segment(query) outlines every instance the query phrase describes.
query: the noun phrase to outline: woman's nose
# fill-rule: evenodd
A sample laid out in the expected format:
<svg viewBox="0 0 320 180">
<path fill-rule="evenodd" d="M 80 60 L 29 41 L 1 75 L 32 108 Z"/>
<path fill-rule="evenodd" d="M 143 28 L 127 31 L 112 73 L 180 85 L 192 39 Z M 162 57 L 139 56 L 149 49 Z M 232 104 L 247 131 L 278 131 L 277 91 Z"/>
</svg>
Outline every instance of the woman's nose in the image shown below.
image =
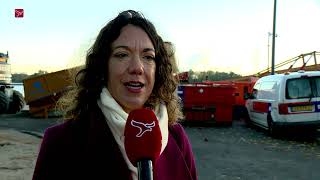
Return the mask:
<svg viewBox="0 0 320 180">
<path fill-rule="evenodd" d="M 141 60 L 139 55 L 134 55 L 130 61 L 131 63 L 129 65 L 128 70 L 129 68 L 129 73 L 131 74 L 140 75 L 142 74 L 144 70 L 142 61 Z"/>
</svg>

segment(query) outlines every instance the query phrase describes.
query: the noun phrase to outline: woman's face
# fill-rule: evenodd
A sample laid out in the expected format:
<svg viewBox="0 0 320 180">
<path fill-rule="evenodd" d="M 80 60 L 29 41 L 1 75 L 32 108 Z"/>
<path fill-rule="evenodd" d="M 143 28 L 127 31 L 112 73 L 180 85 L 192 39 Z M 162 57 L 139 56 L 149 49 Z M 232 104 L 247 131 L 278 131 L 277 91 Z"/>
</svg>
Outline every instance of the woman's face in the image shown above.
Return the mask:
<svg viewBox="0 0 320 180">
<path fill-rule="evenodd" d="M 130 111 L 138 108 L 142 108 L 149 97 L 154 87 L 156 66 L 155 59 L 155 49 L 150 39 L 143 29 L 130 24 L 124 27 L 123 27 L 119 36 L 111 45 L 112 50 L 110 58 L 108 62 L 108 82 L 107 86 L 109 91 L 113 97 L 119 104 L 123 108 L 125 112 L 129 113 Z"/>
</svg>

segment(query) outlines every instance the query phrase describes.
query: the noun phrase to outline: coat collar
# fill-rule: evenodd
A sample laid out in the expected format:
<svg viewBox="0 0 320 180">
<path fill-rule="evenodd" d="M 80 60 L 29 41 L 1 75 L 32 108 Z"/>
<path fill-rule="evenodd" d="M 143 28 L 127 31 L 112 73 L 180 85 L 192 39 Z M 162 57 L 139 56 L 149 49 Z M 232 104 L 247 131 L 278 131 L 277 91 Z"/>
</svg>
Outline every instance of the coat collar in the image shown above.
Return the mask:
<svg viewBox="0 0 320 180">
<path fill-rule="evenodd" d="M 90 167 L 90 163 L 93 168 L 99 166 L 104 165 L 105 173 L 110 172 L 113 174 L 117 174 L 118 179 L 131 179 L 131 174 L 124 159 L 118 146 L 113 136 L 111 131 L 106 122 L 105 118 L 100 110 L 97 106 L 94 111 L 89 112 L 87 118 L 81 120 L 83 124 L 87 130 L 87 141 L 86 145 L 87 149 L 86 150 L 88 154 L 88 162 Z M 92 169 L 93 172 L 96 169 Z"/>
</svg>

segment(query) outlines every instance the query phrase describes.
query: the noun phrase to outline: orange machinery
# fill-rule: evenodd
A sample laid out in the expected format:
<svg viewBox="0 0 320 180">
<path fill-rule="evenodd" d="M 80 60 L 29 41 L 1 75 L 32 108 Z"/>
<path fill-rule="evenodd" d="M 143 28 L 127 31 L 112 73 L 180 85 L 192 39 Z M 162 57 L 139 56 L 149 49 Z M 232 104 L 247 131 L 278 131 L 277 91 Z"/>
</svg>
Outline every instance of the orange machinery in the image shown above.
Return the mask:
<svg viewBox="0 0 320 180">
<path fill-rule="evenodd" d="M 43 117 L 48 118 L 48 113 L 55 109 L 57 100 L 62 96 L 62 94 L 71 88 L 72 80 L 71 81 L 70 69 L 65 69 L 67 70 L 63 70 L 51 73 L 41 75 L 29 78 L 23 80 L 25 96 L 26 103 L 29 105 L 29 110 L 31 114 L 35 117 Z"/>
</svg>

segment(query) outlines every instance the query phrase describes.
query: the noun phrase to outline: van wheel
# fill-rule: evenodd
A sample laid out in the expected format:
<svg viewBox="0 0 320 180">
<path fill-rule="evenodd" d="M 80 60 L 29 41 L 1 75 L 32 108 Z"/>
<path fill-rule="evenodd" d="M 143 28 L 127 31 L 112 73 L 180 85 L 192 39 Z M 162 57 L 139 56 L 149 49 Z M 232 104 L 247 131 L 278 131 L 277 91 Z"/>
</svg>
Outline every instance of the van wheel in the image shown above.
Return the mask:
<svg viewBox="0 0 320 180">
<path fill-rule="evenodd" d="M 273 120 L 272 119 L 271 115 L 269 113 L 267 117 L 268 128 L 268 132 L 271 137 L 276 137 L 277 135 L 277 130 Z"/>
</svg>

